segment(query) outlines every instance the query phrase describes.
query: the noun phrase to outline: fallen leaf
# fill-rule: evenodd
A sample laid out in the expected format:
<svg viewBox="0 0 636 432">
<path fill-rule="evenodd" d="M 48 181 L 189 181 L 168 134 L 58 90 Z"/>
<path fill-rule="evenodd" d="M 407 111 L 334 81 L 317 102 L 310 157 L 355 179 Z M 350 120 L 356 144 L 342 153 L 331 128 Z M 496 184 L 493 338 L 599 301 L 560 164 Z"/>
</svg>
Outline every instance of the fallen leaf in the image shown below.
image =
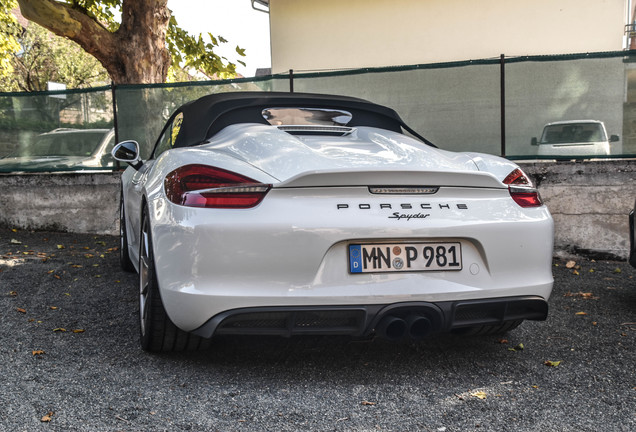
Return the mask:
<svg viewBox="0 0 636 432">
<path fill-rule="evenodd" d="M 523 343 L 519 343 L 519 344 L 512 348 L 508 348 L 508 350 L 513 351 L 520 351 L 524 350 L 524 346 Z"/>
<path fill-rule="evenodd" d="M 104 241 L 96 241 L 96 244 L 104 246 L 106 246 L 106 242 Z"/>
<path fill-rule="evenodd" d="M 52 418 L 52 417 L 54 414 L 55 413 L 51 411 L 41 418 L 40 422 L 51 422 Z"/>
<path fill-rule="evenodd" d="M 40 355 L 42 355 L 46 353 L 42 350 L 33 350 L 32 353 L 33 356 Z"/>
<path fill-rule="evenodd" d="M 65 248 L 64 245 L 58 244 L 57 247 L 57 249 L 63 249 Z"/>
<path fill-rule="evenodd" d="M 483 400 L 487 398 L 487 394 L 485 392 L 481 391 L 473 393 L 470 395 L 479 399 Z"/>
<path fill-rule="evenodd" d="M 502 338 L 497 341 L 501 344 L 506 344 L 510 342 L 506 339 Z"/>
<path fill-rule="evenodd" d="M 566 268 L 570 269 L 575 267 L 576 266 L 576 262 L 572 260 L 571 260 L 566 263 Z"/>
<path fill-rule="evenodd" d="M 22 242 L 16 239 L 11 239 L 10 242 L 10 244 L 22 244 Z"/>
<path fill-rule="evenodd" d="M 572 273 L 574 275 L 579 275 L 579 274 L 578 270 L 573 270 Z"/>
<path fill-rule="evenodd" d="M 560 365 L 561 361 L 545 361 L 544 364 L 545 366 L 552 367 L 558 367 Z"/>
<path fill-rule="evenodd" d="M 63 328 L 57 328 L 53 329 L 53 332 L 66 332 L 67 330 Z"/>
<path fill-rule="evenodd" d="M 11 291 L 10 290 L 9 295 L 14 297 L 18 295 L 17 291 Z"/>
<path fill-rule="evenodd" d="M 372 406 L 378 404 L 375 402 L 370 402 L 365 400 L 361 402 L 362 405 L 367 406 Z"/>
<path fill-rule="evenodd" d="M 71 331 L 74 333 L 83 333 L 86 331 L 83 329 L 75 329 Z"/>
<path fill-rule="evenodd" d="M 17 312 L 19 312 L 25 314 L 26 314 L 26 310 L 22 308 L 16 308 Z"/>
<path fill-rule="evenodd" d="M 586 314 L 588 313 L 584 312 L 580 311 L 582 312 L 576 312 L 575 315 L 582 316 L 588 315 Z"/>
<path fill-rule="evenodd" d="M 620 273 L 622 272 L 621 268 L 616 268 L 614 271 L 614 273 Z"/>
<path fill-rule="evenodd" d="M 59 308 L 55 306 L 49 306 L 49 309 L 53 310 L 57 310 Z"/>
<path fill-rule="evenodd" d="M 564 294 L 564 297 L 581 297 L 584 299 L 598 300 L 600 298 L 595 296 L 590 292 L 583 293 L 585 292 L 578 292 L 576 293 L 568 292 Z"/>
</svg>

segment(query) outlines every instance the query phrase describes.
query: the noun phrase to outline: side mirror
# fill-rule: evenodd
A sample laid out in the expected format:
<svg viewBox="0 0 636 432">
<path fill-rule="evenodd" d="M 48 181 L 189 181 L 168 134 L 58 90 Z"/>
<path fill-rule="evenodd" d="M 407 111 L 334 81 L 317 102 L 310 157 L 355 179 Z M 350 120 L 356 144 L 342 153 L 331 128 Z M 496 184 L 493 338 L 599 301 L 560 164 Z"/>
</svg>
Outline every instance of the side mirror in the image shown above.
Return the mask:
<svg viewBox="0 0 636 432">
<path fill-rule="evenodd" d="M 140 156 L 139 145 L 136 141 L 124 141 L 115 145 L 111 153 L 114 159 L 118 161 L 123 162 L 130 164 L 133 168 L 137 170 L 141 167 L 142 163 Z"/>
<path fill-rule="evenodd" d="M 620 137 L 617 135 L 611 135 L 610 140 L 610 142 L 616 142 L 620 140 Z"/>
<path fill-rule="evenodd" d="M 531 138 L 531 145 L 536 146 L 538 145 L 538 141 L 536 137 L 532 137 L 534 138 Z"/>
</svg>

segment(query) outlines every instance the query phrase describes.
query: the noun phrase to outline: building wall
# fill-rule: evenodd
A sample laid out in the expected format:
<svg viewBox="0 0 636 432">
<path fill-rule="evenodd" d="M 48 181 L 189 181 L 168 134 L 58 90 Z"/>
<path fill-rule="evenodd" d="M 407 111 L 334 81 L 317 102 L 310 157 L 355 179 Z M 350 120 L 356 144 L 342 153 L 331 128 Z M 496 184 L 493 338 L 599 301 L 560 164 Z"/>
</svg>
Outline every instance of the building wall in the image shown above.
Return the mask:
<svg viewBox="0 0 636 432">
<path fill-rule="evenodd" d="M 612 51 L 624 49 L 624 25 L 627 21 L 627 0 L 476 0 L 270 0 L 270 24 L 273 73 L 281 73 L 292 69 L 299 71 L 419 64 L 497 57 L 503 53 L 507 56 Z"/>
</svg>

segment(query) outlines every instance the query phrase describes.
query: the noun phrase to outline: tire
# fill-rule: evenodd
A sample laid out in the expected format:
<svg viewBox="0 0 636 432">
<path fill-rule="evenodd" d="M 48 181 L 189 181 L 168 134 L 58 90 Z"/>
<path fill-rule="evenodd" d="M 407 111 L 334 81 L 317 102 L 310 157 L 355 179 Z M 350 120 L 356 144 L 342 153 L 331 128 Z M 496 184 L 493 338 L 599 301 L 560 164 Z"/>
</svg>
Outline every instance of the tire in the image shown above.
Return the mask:
<svg viewBox="0 0 636 432">
<path fill-rule="evenodd" d="M 514 321 L 506 321 L 499 325 L 487 325 L 472 327 L 462 328 L 454 330 L 453 329 L 453 333 L 458 335 L 465 336 L 481 336 L 501 334 L 505 333 L 514 329 L 518 327 L 524 320 L 516 320 Z"/>
<path fill-rule="evenodd" d="M 151 232 L 148 212 L 144 211 L 140 240 L 139 269 L 139 292 L 140 342 L 143 350 L 153 352 L 175 352 L 187 350 L 196 350 L 206 347 L 209 340 L 184 331 L 177 328 L 167 315 L 160 295 L 155 267 Z"/>
<path fill-rule="evenodd" d="M 125 220 L 125 212 L 123 196 L 123 190 L 120 194 L 120 210 L 119 214 L 120 218 L 119 225 L 119 230 L 120 240 L 119 253 L 120 265 L 123 270 L 127 272 L 134 272 L 135 270 L 134 266 L 130 257 L 128 247 L 127 232 Z"/>
</svg>

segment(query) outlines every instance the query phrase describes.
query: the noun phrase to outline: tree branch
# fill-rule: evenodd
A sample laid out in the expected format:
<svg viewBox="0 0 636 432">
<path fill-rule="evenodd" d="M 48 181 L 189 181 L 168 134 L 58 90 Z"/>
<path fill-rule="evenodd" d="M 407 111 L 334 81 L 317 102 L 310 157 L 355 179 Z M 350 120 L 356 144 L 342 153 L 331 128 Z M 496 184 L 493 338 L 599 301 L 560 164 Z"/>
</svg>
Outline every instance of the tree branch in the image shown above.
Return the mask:
<svg viewBox="0 0 636 432">
<path fill-rule="evenodd" d="M 95 20 L 84 13 L 71 7 L 67 4 L 50 0 L 18 0 L 22 15 L 29 20 L 36 23 L 58 35 L 66 37 L 77 43 L 86 51 L 95 57 L 106 67 L 107 59 L 113 55 L 115 36 Z"/>
</svg>

